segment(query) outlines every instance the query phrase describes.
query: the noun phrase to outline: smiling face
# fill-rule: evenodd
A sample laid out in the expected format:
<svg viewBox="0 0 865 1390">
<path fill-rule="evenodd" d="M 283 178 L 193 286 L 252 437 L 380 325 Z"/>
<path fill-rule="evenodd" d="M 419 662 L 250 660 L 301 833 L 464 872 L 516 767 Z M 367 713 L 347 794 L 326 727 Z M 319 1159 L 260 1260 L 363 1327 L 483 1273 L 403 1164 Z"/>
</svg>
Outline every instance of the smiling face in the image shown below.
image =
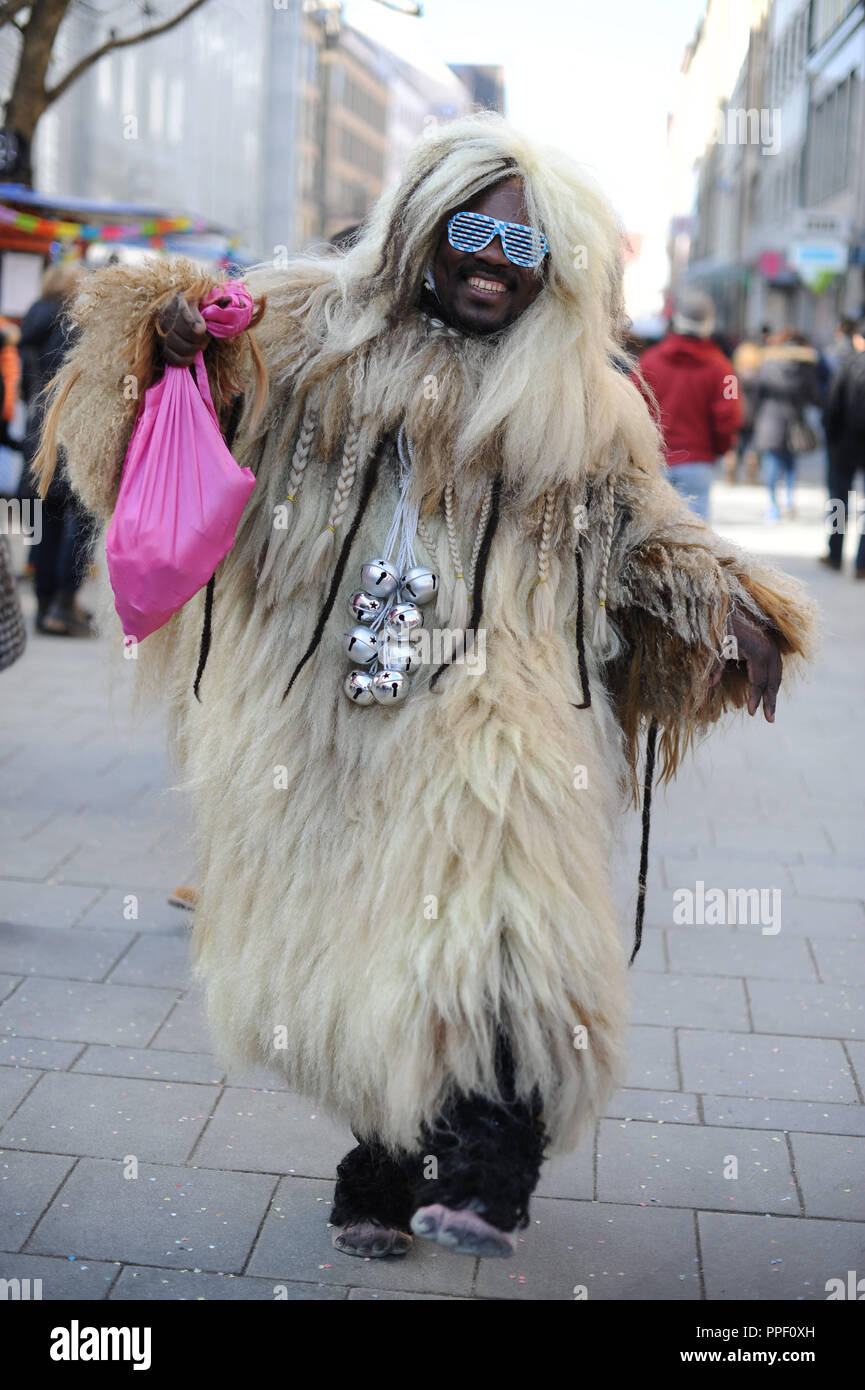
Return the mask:
<svg viewBox="0 0 865 1390">
<path fill-rule="evenodd" d="M 516 265 L 506 257 L 499 235 L 482 250 L 467 253 L 459 251 L 450 245 L 447 232 L 448 215 L 444 220 L 433 266 L 436 293 L 446 317 L 456 327 L 475 334 L 492 333 L 509 325 L 535 300 L 543 287 L 543 281 L 537 271 Z M 455 211 L 471 211 L 523 225 L 529 222 L 521 180 L 515 176 L 483 191 Z"/>
</svg>

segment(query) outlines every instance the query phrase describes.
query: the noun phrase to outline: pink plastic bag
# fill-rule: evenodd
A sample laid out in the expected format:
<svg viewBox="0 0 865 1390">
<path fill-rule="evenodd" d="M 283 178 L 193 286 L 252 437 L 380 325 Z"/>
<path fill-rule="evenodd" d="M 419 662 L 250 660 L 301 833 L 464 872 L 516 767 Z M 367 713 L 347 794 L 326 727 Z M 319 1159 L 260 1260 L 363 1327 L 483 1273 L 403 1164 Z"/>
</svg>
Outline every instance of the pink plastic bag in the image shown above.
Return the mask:
<svg viewBox="0 0 865 1390">
<path fill-rule="evenodd" d="M 257 479 L 249 468 L 240 469 L 223 440 L 211 397 L 203 357 L 199 352 L 191 369 L 167 367 L 162 378 L 146 392 L 127 451 L 117 503 L 106 537 L 106 557 L 117 610 L 126 637 L 142 640 L 165 624 L 210 578 L 233 544 L 239 520 Z M 231 337 L 247 328 L 254 308 L 247 288 L 229 281 L 214 290 L 200 309 L 214 337 Z M 221 308 L 213 301 L 228 296 L 230 303 Z"/>
</svg>

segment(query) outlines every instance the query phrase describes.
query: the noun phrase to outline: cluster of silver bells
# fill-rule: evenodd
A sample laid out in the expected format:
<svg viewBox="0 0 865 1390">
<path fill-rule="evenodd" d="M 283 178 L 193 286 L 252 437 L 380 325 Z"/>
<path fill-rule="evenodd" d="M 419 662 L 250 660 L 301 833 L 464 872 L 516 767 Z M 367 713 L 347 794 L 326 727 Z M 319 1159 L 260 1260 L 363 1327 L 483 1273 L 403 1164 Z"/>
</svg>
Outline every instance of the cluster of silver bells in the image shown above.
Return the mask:
<svg viewBox="0 0 865 1390">
<path fill-rule="evenodd" d="M 361 589 L 351 595 L 349 608 L 357 623 L 346 635 L 346 650 L 356 666 L 345 679 L 344 691 L 353 704 L 367 706 L 374 704 L 391 705 L 403 701 L 410 691 L 410 676 L 421 664 L 418 644 L 425 617 L 420 607 L 435 599 L 438 589 L 438 576 L 429 568 L 416 566 L 400 577 L 391 561 L 375 558 L 361 566 Z"/>
</svg>

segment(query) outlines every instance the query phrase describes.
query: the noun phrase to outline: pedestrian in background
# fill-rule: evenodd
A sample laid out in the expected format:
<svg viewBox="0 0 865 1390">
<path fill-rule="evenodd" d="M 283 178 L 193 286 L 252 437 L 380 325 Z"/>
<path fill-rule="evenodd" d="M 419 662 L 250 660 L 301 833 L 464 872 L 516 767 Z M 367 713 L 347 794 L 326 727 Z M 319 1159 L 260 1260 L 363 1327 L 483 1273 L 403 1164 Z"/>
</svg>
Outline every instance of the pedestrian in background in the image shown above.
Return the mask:
<svg viewBox="0 0 865 1390">
<path fill-rule="evenodd" d="M 725 471 L 726 482 L 735 482 L 739 464 L 744 463 L 746 480 L 750 483 L 757 483 L 759 472 L 759 458 L 753 447 L 753 436 L 756 380 L 763 358 L 765 342 L 761 334 L 760 338 L 745 338 L 738 344 L 732 357 L 732 363 L 739 383 L 743 408 L 743 423 L 739 435 L 736 450 L 728 455 L 729 464 Z"/>
<path fill-rule="evenodd" d="M 846 315 L 839 318 L 831 346 L 825 350 L 825 356 L 830 366 L 833 377 L 837 374 L 850 358 L 862 349 L 862 338 L 857 326 L 857 319 Z"/>
<path fill-rule="evenodd" d="M 822 563 L 833 570 L 841 571 L 844 536 L 847 530 L 857 535 L 861 528 L 858 504 L 851 510 L 849 500 L 858 474 L 865 470 L 865 353 L 855 347 L 856 338 L 861 342 L 865 333 L 865 322 L 861 334 L 850 334 L 850 350 L 845 353 L 833 379 L 824 416 L 828 461 L 828 484 L 831 514 L 843 519 L 841 527 L 831 524 L 827 556 L 822 557 Z M 865 531 L 859 537 L 855 566 L 855 578 L 865 580 Z"/>
<path fill-rule="evenodd" d="M 66 636 L 92 636 L 90 616 L 81 606 L 76 596 L 86 573 L 89 550 L 89 527 L 85 516 L 68 483 L 65 468 L 61 462 L 42 505 L 42 536 L 34 557 L 37 606 L 36 628 L 41 633 Z M 30 307 L 21 325 L 20 349 L 22 357 L 24 391 L 29 410 L 24 443 L 25 463 L 23 485 L 35 497 L 29 473 L 30 464 L 37 453 L 45 409 L 44 388 L 56 374 L 71 342 L 71 331 L 66 318 L 66 309 L 77 291 L 84 273 L 79 261 L 63 261 L 48 267 L 43 277 L 41 298 Z"/>
<path fill-rule="evenodd" d="M 26 641 L 26 632 L 15 580 L 10 546 L 6 535 L 0 533 L 0 672 L 12 664 L 23 654 Z"/>
<path fill-rule="evenodd" d="M 716 460 L 734 446 L 744 418 L 739 388 L 732 362 L 711 339 L 715 321 L 714 302 L 704 292 L 689 290 L 682 295 L 672 319 L 672 332 L 642 355 L 635 379 L 650 402 L 657 405 L 670 482 L 701 518 L 708 519 L 710 488 Z"/>
<path fill-rule="evenodd" d="M 770 337 L 754 386 L 755 404 L 753 446 L 761 454 L 764 477 L 769 490 L 769 507 L 765 518 L 770 521 L 778 521 L 782 515 L 778 497 L 778 483 L 784 481 L 784 515 L 794 516 L 794 482 L 798 455 L 815 450 L 819 444 L 817 435 L 805 417 L 805 406 L 822 404 L 819 382 L 817 353 L 804 336 L 786 328 Z"/>
<path fill-rule="evenodd" d="M 13 321 L 0 316 L 0 497 L 15 497 L 20 477 L 22 442 L 9 434 L 10 426 L 14 420 L 19 399 L 20 367 L 20 358 L 17 345 L 20 338 L 20 330 Z"/>
</svg>

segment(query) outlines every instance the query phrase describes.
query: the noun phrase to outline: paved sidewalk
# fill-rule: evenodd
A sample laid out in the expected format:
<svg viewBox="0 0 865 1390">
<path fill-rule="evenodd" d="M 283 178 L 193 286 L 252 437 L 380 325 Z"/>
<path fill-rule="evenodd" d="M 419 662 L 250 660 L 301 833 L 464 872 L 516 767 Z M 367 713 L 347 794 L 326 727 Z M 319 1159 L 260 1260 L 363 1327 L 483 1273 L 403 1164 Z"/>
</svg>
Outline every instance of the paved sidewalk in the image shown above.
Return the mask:
<svg viewBox="0 0 865 1390">
<path fill-rule="evenodd" d="M 333 1253 L 326 1225 L 335 1164 L 352 1141 L 346 1131 L 262 1074 L 229 1085 L 211 1057 L 199 1000 L 189 987 L 186 917 L 165 904 L 166 890 L 194 874 L 185 843 L 184 806 L 169 792 L 158 719 L 130 732 L 126 712 L 131 666 L 96 644 L 33 637 L 24 660 L 0 676 L 0 963 L 0 1252 L 0 1278 L 42 1279 L 45 1299 L 571 1299 L 582 1286 L 590 1299 L 825 1299 L 827 1279 L 865 1276 L 865 949 L 865 791 L 861 747 L 865 659 L 865 585 L 819 570 L 821 492 L 802 486 L 798 523 L 762 526 L 763 489 L 715 488 L 715 524 L 805 578 L 825 608 L 826 631 L 820 666 L 792 699 L 782 694 L 776 726 L 736 719 L 700 749 L 675 786 L 656 798 L 646 936 L 634 973 L 631 1072 L 591 1147 L 546 1168 L 529 1225 L 511 1262 L 456 1258 L 424 1241 L 405 1261 L 359 1261 Z M 763 889 L 766 914 L 750 926 L 675 923 L 674 904 L 703 889 Z M 630 817 L 619 873 L 624 920 L 631 921 L 636 874 L 636 822 Z M 780 931 L 771 931 L 772 888 L 780 890 Z M 114 714 L 108 703 L 106 669 L 115 677 Z"/>
</svg>

